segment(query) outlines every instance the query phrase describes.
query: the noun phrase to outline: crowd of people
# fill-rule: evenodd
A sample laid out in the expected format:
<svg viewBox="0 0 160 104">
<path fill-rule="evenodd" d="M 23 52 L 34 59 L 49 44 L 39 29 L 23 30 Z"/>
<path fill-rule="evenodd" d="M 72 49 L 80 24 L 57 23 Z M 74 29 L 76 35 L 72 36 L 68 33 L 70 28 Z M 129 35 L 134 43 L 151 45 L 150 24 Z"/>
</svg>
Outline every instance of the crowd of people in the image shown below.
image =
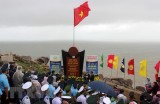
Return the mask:
<svg viewBox="0 0 160 104">
<path fill-rule="evenodd" d="M 14 64 L 11 64 L 0 62 L 0 67 L 1 71 L 0 76 L 0 90 L 1 104 L 9 104 L 9 102 L 11 102 L 17 104 L 138 104 L 138 103 L 135 98 L 134 93 L 135 92 L 131 92 L 130 91 L 129 96 L 128 100 L 127 98 L 124 94 L 124 90 L 122 89 L 118 89 L 115 85 L 114 89 L 116 94 L 116 96 L 109 96 L 109 94 L 97 91 L 88 86 L 88 83 L 94 81 L 94 74 L 92 71 L 89 75 L 89 73 L 86 73 L 83 77 L 84 81 L 77 81 L 73 78 L 69 78 L 66 76 L 62 78 L 63 74 L 54 74 L 54 70 L 52 73 L 48 72 L 40 74 L 36 72 L 34 68 L 29 70 L 25 72 L 23 72 L 22 67 Z M 160 98 L 160 83 L 158 82 L 154 82 L 152 86 L 148 79 L 148 83 L 146 85 L 146 91 L 141 95 L 140 99 L 140 103 L 143 104 L 159 104 Z M 14 93 L 13 91 L 14 88 Z"/>
</svg>

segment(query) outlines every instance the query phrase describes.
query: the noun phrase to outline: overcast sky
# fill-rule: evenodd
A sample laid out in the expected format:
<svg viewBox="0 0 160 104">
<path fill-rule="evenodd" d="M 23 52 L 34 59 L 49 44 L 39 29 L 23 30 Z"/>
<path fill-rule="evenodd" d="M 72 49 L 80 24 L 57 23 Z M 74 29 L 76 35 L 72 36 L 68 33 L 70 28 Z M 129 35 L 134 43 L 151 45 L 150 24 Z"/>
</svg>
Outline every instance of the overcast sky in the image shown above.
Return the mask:
<svg viewBox="0 0 160 104">
<path fill-rule="evenodd" d="M 160 0 L 88 0 L 89 4 L 91 10 L 88 17 L 83 20 L 75 29 L 75 36 L 76 40 L 81 41 L 103 41 L 110 42 L 108 41 L 119 42 L 160 42 Z M 73 39 L 73 9 L 86 1 L 87 0 L 0 0 L 0 41 L 60 41 L 64 40 L 68 41 Z"/>
</svg>

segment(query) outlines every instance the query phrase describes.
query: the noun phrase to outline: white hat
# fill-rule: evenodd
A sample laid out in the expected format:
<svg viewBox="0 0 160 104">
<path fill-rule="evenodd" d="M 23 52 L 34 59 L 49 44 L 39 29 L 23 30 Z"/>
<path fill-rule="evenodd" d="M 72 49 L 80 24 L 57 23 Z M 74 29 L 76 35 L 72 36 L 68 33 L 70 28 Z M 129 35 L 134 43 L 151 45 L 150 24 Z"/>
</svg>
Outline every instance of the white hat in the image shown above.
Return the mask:
<svg viewBox="0 0 160 104">
<path fill-rule="evenodd" d="M 29 89 L 32 85 L 32 83 L 30 82 L 25 82 L 27 83 L 23 84 L 22 89 Z"/>
<path fill-rule="evenodd" d="M 97 95 L 99 93 L 97 91 L 92 94 L 93 95 Z"/>
<path fill-rule="evenodd" d="M 106 96 L 103 100 L 104 103 L 106 104 L 110 104 L 111 102 L 111 100 L 107 97 Z"/>
<path fill-rule="evenodd" d="M 83 91 L 84 90 L 84 86 L 81 86 L 79 90 L 78 91 L 79 93 Z"/>
<path fill-rule="evenodd" d="M 41 91 L 46 91 L 49 87 L 49 85 L 47 84 L 45 84 L 41 87 Z"/>
<path fill-rule="evenodd" d="M 71 96 L 61 96 L 62 99 L 71 99 Z"/>
<path fill-rule="evenodd" d="M 38 76 L 36 75 L 31 75 L 31 78 L 34 80 L 38 79 Z"/>
<path fill-rule="evenodd" d="M 94 91 L 91 89 L 86 92 L 89 92 Z"/>
<path fill-rule="evenodd" d="M 61 89 L 59 86 L 54 92 L 54 95 L 56 95 Z"/>
</svg>

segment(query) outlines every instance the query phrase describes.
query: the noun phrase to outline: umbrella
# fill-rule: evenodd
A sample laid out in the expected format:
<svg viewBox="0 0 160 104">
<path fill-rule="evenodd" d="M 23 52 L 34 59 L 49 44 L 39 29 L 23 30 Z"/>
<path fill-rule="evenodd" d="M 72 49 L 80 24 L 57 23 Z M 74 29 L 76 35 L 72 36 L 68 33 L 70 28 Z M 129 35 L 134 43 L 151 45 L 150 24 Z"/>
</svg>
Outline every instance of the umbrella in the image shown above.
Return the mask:
<svg viewBox="0 0 160 104">
<path fill-rule="evenodd" d="M 93 81 L 89 83 L 88 86 L 92 87 L 90 88 L 98 91 L 99 91 L 103 93 L 105 93 L 110 96 L 115 97 L 116 95 L 116 94 L 113 88 L 106 83 L 101 81 Z"/>
</svg>

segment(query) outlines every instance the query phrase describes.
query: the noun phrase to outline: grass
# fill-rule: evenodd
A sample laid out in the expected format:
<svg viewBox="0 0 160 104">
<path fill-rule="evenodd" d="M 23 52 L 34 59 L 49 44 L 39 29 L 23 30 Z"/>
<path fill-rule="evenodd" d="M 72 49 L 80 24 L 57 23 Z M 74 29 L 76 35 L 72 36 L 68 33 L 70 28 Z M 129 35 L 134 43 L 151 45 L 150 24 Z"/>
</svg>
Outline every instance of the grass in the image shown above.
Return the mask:
<svg viewBox="0 0 160 104">
<path fill-rule="evenodd" d="M 47 72 L 46 71 L 46 66 L 44 65 L 39 64 L 35 63 L 34 64 L 30 62 L 25 62 L 17 61 L 16 63 L 21 66 L 23 67 L 24 71 L 26 71 L 32 67 L 35 68 L 33 69 L 39 73 L 39 74 Z"/>
</svg>

